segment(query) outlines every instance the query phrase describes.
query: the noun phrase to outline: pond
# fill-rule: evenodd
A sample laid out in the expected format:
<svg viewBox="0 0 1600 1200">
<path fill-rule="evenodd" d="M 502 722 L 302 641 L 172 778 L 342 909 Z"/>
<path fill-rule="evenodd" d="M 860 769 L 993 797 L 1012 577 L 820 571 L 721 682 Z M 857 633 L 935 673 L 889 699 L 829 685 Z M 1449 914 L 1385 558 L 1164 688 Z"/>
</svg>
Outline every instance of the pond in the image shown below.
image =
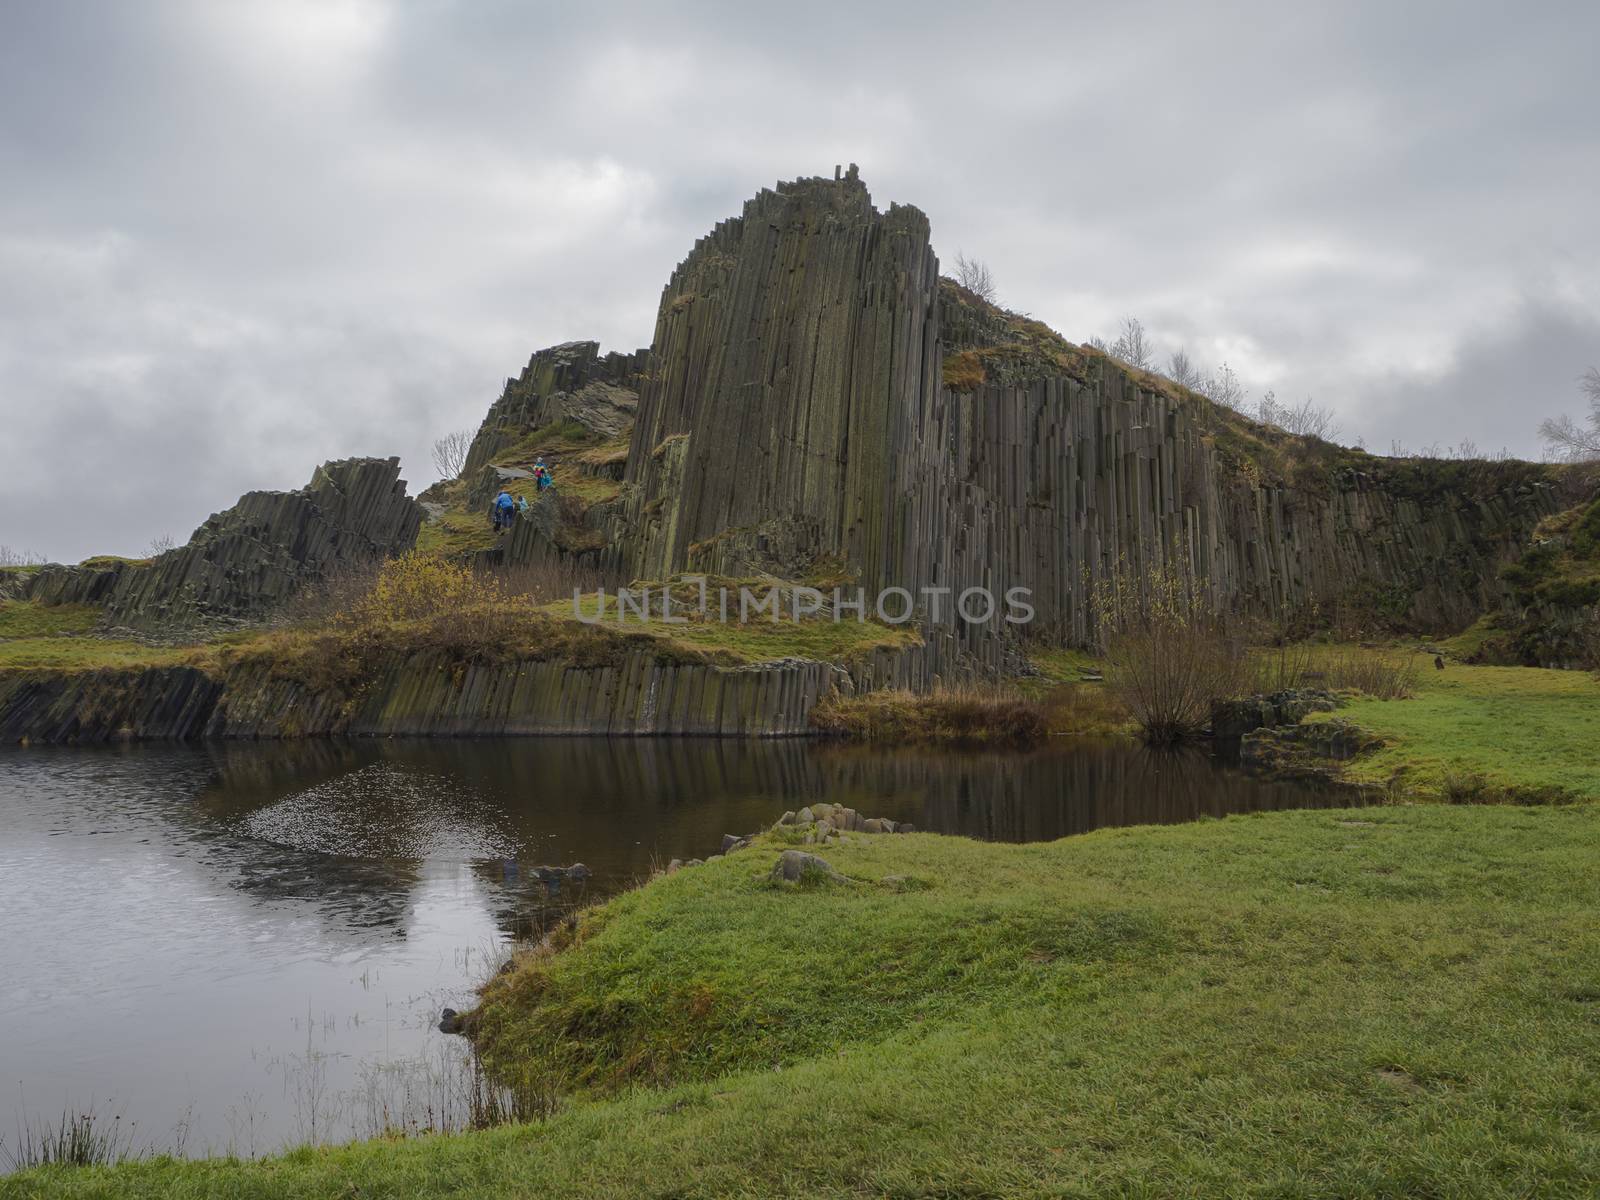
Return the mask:
<svg viewBox="0 0 1600 1200">
<path fill-rule="evenodd" d="M 714 854 L 724 833 L 749 833 L 812 801 L 828 800 L 939 832 L 1006 841 L 1047 840 L 1111 825 L 1176 822 L 1231 813 L 1349 803 L 1348 793 L 1310 784 L 1255 779 L 1199 753 L 1153 753 L 1128 742 L 1082 742 L 1026 754 L 862 749 L 798 741 L 540 739 L 509 741 L 368 741 L 12 749 L 0 753 L 0 1159 L 3 1169 L 29 1131 L 87 1111 L 130 1145 L 178 1153 L 258 1155 L 304 1141 L 340 1141 L 398 1127 L 447 1127 L 464 1119 L 465 1044 L 434 1029 L 443 1006 L 463 1008 L 513 940 L 537 932 L 551 916 L 627 887 L 669 860 Z M 584 884 L 547 882 L 535 867 L 584 862 L 593 874 Z"/>
</svg>

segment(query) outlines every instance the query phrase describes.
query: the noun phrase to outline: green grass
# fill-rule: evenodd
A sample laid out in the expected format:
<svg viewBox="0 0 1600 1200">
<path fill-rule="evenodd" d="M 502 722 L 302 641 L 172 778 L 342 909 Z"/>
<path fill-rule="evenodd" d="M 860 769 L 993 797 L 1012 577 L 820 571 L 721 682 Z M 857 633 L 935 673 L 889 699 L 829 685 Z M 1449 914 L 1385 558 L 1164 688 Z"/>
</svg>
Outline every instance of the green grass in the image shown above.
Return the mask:
<svg viewBox="0 0 1600 1200">
<path fill-rule="evenodd" d="M 1429 662 L 1419 673 L 1415 698 L 1389 701 L 1358 699 L 1336 713 L 1312 718 L 1346 717 L 1392 742 L 1373 756 L 1349 765 L 1347 773 L 1358 780 L 1385 782 L 1398 772 L 1408 788 L 1438 793 L 1452 775 L 1476 774 L 1495 787 L 1529 791 L 1557 788 L 1585 797 L 1600 797 L 1600 680 L 1587 673 L 1512 667 L 1450 665 L 1437 672 Z"/>
<path fill-rule="evenodd" d="M 713 576 L 708 587 L 727 586 L 729 593 L 729 620 L 720 622 L 713 613 L 702 620 L 691 608 L 699 602 L 696 590 L 678 584 L 672 616 L 696 617 L 683 624 L 667 624 L 660 619 L 660 583 L 638 584 L 638 588 L 649 587 L 652 620 L 642 623 L 630 608 L 626 620 L 618 621 L 616 596 L 608 591 L 602 628 L 647 634 L 670 646 L 717 653 L 725 659 L 740 663 L 768 662 L 791 656 L 825 661 L 850 661 L 878 649 L 905 648 L 919 644 L 920 636 L 910 625 L 892 626 L 869 620 L 814 618 L 772 621 L 769 616 L 752 613 L 748 622 L 737 621 L 739 583 L 749 583 L 757 600 L 767 600 L 767 589 L 784 586 L 769 580 L 728 580 Z M 573 619 L 572 600 L 563 599 L 544 606 L 544 611 L 558 618 Z M 594 594 L 584 596 L 581 610 L 591 619 L 599 611 Z M 712 589 L 708 603 L 715 609 L 718 594 Z"/>
<path fill-rule="evenodd" d="M 151 647 L 135 642 L 89 636 L 101 617 L 101 609 L 87 605 L 46 606 L 32 601 L 0 601 L 0 670 L 85 670 L 105 667 L 154 666 L 175 662 L 181 656 L 173 650 Z"/>
<path fill-rule="evenodd" d="M 27 638 L 79 635 L 89 633 L 100 619 L 101 609 L 90 605 L 70 605 L 46 606 L 34 601 L 0 601 L 0 639 Z"/>
<path fill-rule="evenodd" d="M 565 1081 L 570 1100 L 550 1121 L 463 1135 L 300 1152 L 261 1162 L 154 1162 L 113 1169 L 47 1170 L 0 1181 L 0 1196 L 324 1197 L 559 1196 L 955 1196 L 1590 1197 L 1600 1182 L 1600 872 L 1600 806 L 1526 808 L 1423 806 L 1272 814 L 1176 826 L 1107 830 L 1050 844 L 1013 847 L 925 835 L 860 835 L 824 854 L 856 883 L 777 889 L 764 880 L 777 848 L 772 842 L 660 879 L 585 918 L 571 950 L 523 964 L 491 988 L 481 1024 L 486 1053 L 518 1068 L 539 1061 Z"/>
<path fill-rule="evenodd" d="M 162 666 L 184 661 L 187 652 L 180 649 L 154 647 L 135 642 L 89 637 L 37 637 L 0 641 L 0 671 L 27 670 L 51 670 L 80 671 L 107 668 Z"/>
<path fill-rule="evenodd" d="M 419 531 L 415 546 L 420 551 L 455 555 L 493 548 L 498 541 L 488 513 L 475 513 L 451 508 L 442 513 L 438 518 L 424 522 Z"/>
</svg>

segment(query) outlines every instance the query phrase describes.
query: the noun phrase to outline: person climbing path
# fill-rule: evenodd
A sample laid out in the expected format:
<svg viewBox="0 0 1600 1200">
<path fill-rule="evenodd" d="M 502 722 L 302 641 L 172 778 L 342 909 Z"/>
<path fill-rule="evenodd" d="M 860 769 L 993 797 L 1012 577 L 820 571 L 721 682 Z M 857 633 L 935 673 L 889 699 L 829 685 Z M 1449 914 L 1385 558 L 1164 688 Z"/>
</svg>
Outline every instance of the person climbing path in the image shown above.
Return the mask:
<svg viewBox="0 0 1600 1200">
<path fill-rule="evenodd" d="M 515 504 L 509 492 L 503 486 L 495 499 L 493 506 L 493 529 L 498 533 L 511 526 L 515 517 Z"/>
<path fill-rule="evenodd" d="M 552 482 L 550 471 L 541 455 L 536 461 L 533 469 L 533 473 L 539 492 L 545 490 L 551 486 Z"/>
</svg>

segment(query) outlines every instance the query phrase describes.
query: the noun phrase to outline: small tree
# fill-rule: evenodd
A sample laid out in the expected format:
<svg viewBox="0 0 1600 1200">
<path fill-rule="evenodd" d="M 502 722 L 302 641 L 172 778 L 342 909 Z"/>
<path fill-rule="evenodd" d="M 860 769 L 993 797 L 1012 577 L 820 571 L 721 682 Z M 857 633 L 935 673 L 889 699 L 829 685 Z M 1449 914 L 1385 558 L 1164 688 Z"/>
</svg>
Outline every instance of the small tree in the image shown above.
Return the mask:
<svg viewBox="0 0 1600 1200">
<path fill-rule="evenodd" d="M 1206 378 L 1199 389 L 1206 396 L 1215 403 L 1235 410 L 1239 409 L 1244 397 L 1244 390 L 1236 374 L 1225 361 L 1216 373 Z"/>
<path fill-rule="evenodd" d="M 464 430 L 457 430 L 442 437 L 433 444 L 432 453 L 433 465 L 443 479 L 457 479 L 464 468 L 472 440 L 471 432 Z"/>
<path fill-rule="evenodd" d="M 46 561 L 42 556 L 6 545 L 0 543 L 0 567 L 11 567 L 41 565 Z"/>
<path fill-rule="evenodd" d="M 1547 420 L 1541 424 L 1540 433 L 1547 445 L 1547 450 L 1553 457 L 1572 462 L 1600 461 L 1600 368 L 1590 367 L 1580 381 L 1580 387 L 1589 399 L 1590 410 L 1585 424 L 1580 424 L 1567 415 Z"/>
<path fill-rule="evenodd" d="M 997 288 L 991 271 L 986 263 L 958 252 L 955 262 L 956 280 L 958 284 L 984 302 L 990 304 L 996 303 Z"/>
<path fill-rule="evenodd" d="M 1140 572 L 1124 565 L 1110 577 L 1099 581 L 1091 592 L 1097 637 L 1105 658 L 1107 684 L 1135 718 L 1146 741 L 1165 745 L 1197 735 L 1208 722 L 1215 704 L 1248 691 L 1248 670 L 1243 640 L 1212 604 L 1201 583 L 1181 567 L 1186 556 L 1181 545 L 1174 546 L 1172 555 Z"/>
<path fill-rule="evenodd" d="M 152 539 L 149 548 L 149 557 L 155 557 L 165 553 L 175 548 L 177 544 L 173 536 L 169 534 L 164 534 Z"/>
<path fill-rule="evenodd" d="M 1184 349 L 1179 349 L 1170 355 L 1166 375 L 1172 381 L 1192 391 L 1200 391 L 1203 383 L 1203 374 Z"/>
<path fill-rule="evenodd" d="M 1153 370 L 1156 360 L 1156 351 L 1148 333 L 1136 317 L 1129 316 L 1123 319 L 1118 337 L 1111 345 L 1109 353 L 1127 365 L 1142 370 Z"/>
<path fill-rule="evenodd" d="M 1260 399 L 1256 417 L 1263 423 L 1273 425 L 1293 435 L 1330 440 L 1338 434 L 1339 427 L 1332 410 L 1316 405 L 1310 397 L 1297 406 L 1276 401 L 1275 392 L 1269 391 Z"/>
</svg>

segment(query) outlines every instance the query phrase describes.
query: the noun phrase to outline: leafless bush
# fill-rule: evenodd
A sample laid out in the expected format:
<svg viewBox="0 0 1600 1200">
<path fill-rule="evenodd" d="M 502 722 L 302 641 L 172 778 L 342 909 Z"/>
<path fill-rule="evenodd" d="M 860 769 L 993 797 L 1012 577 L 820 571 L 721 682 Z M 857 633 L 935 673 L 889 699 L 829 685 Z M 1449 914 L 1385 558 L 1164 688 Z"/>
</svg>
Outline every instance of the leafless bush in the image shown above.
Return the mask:
<svg viewBox="0 0 1600 1200">
<path fill-rule="evenodd" d="M 1546 443 L 1548 453 L 1554 458 L 1574 462 L 1589 462 L 1600 461 L 1600 368 L 1590 367 L 1580 380 L 1580 388 L 1589 399 L 1589 413 L 1584 423 L 1580 424 L 1568 415 L 1546 420 L 1540 425 L 1540 434 Z"/>
<path fill-rule="evenodd" d="M 1205 378 L 1198 390 L 1215 403 L 1231 409 L 1239 409 L 1244 399 L 1244 389 L 1237 375 L 1225 361 L 1216 372 Z"/>
<path fill-rule="evenodd" d="M 432 448 L 432 463 L 443 479 L 451 480 L 458 478 L 464 468 L 467 456 L 473 439 L 470 430 L 456 430 L 435 441 Z"/>
<path fill-rule="evenodd" d="M 1243 634 L 1214 609 L 1205 593 L 1181 567 L 1182 555 L 1177 548 L 1166 560 L 1143 571 L 1121 570 L 1095 588 L 1096 626 L 1107 664 L 1105 680 L 1134 718 L 1149 743 L 1170 744 L 1198 734 L 1207 724 L 1214 704 L 1247 691 L 1248 668 Z"/>
<path fill-rule="evenodd" d="M 1142 370 L 1153 370 L 1156 362 L 1156 352 L 1152 339 L 1137 317 L 1129 316 L 1123 319 L 1117 338 L 1108 349 L 1111 356 L 1132 367 Z"/>
<path fill-rule="evenodd" d="M 0 567 L 10 567 L 42 565 L 46 562 L 45 558 L 35 553 L 14 548 L 8 545 L 0 544 Z"/>
<path fill-rule="evenodd" d="M 997 288 L 991 271 L 987 264 L 975 258 L 969 258 L 958 252 L 955 262 L 955 277 L 958 284 L 986 303 L 992 304 L 996 302 Z"/>
<path fill-rule="evenodd" d="M 1167 377 L 1179 385 L 1192 391 L 1200 391 L 1205 378 L 1199 367 L 1190 357 L 1186 350 L 1180 349 L 1171 354 L 1168 362 Z"/>
<path fill-rule="evenodd" d="M 165 553 L 177 547 L 177 542 L 171 534 L 164 534 L 152 539 L 149 546 L 149 557 L 155 557 Z"/>
<path fill-rule="evenodd" d="M 1275 426 L 1293 435 L 1330 440 L 1338 435 L 1339 427 L 1332 410 L 1318 405 L 1309 397 L 1297 405 L 1277 401 L 1274 392 L 1268 391 L 1259 402 L 1255 418 L 1263 423 Z"/>
</svg>

